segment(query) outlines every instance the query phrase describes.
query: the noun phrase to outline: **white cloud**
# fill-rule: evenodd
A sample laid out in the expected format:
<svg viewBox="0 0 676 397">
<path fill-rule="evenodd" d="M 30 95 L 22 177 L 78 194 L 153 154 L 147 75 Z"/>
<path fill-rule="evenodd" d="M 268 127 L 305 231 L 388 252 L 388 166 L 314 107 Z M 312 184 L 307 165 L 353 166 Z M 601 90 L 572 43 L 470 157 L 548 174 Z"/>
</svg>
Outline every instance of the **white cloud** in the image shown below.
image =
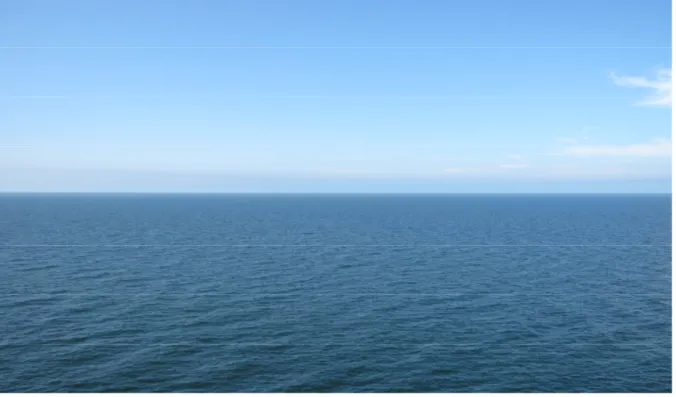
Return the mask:
<svg viewBox="0 0 676 397">
<path fill-rule="evenodd" d="M 522 163 L 510 163 L 496 166 L 481 168 L 447 168 L 443 170 L 443 172 L 453 174 L 489 174 L 497 172 L 501 169 L 519 169 L 530 168 L 530 166 L 526 164 Z"/>
<path fill-rule="evenodd" d="M 505 165 L 500 165 L 499 168 L 508 169 L 518 169 L 529 168 L 529 166 L 525 164 L 503 164 Z"/>
<path fill-rule="evenodd" d="M 577 144 L 581 141 L 588 140 L 588 137 L 584 136 L 586 137 L 577 138 L 569 137 L 559 137 L 555 139 L 557 141 L 562 143 L 571 144 Z"/>
<path fill-rule="evenodd" d="M 657 71 L 657 76 L 655 80 L 651 80 L 645 77 L 637 76 L 618 76 L 612 72 L 611 77 L 616 84 L 623 87 L 652 89 L 654 91 L 652 95 L 638 102 L 638 105 L 651 106 L 662 106 L 671 107 L 672 103 L 672 81 L 670 68 L 664 68 Z"/>
<path fill-rule="evenodd" d="M 511 154 L 506 157 L 508 158 L 515 161 L 512 162 L 507 164 L 499 165 L 498 168 L 505 169 L 519 169 L 528 168 L 530 167 L 526 164 L 525 164 L 523 156 L 516 154 Z"/>
<path fill-rule="evenodd" d="M 560 137 L 556 138 L 556 141 L 563 143 L 572 144 L 576 144 L 578 141 L 579 140 L 575 138 L 563 137 Z"/>
<path fill-rule="evenodd" d="M 586 134 L 591 131 L 597 129 L 597 127 L 588 125 L 583 127 L 577 137 L 572 136 L 566 137 L 559 137 L 555 138 L 555 140 L 562 143 L 571 144 L 577 144 L 581 141 L 587 140 L 590 138 Z"/>
<path fill-rule="evenodd" d="M 658 138 L 647 143 L 626 145 L 577 145 L 565 147 L 559 152 L 553 155 L 591 157 L 601 156 L 612 157 L 671 157 L 671 141 L 663 138 Z"/>
</svg>

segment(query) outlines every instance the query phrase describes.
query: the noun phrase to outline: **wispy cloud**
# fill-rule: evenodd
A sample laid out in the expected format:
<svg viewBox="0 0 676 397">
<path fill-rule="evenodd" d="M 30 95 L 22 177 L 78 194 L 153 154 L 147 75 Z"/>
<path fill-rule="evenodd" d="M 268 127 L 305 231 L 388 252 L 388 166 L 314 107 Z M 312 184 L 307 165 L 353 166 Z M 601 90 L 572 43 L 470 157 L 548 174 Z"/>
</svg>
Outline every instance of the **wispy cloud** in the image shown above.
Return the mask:
<svg viewBox="0 0 676 397">
<path fill-rule="evenodd" d="M 592 131 L 597 129 L 599 127 L 592 125 L 587 125 L 582 128 L 581 133 L 584 134 Z"/>
<path fill-rule="evenodd" d="M 513 161 L 512 162 L 505 164 L 499 165 L 498 168 L 503 169 L 518 169 L 529 168 L 529 167 L 525 162 L 523 156 L 522 156 L 518 154 L 511 154 L 506 156 L 508 158 Z"/>
<path fill-rule="evenodd" d="M 556 141 L 561 143 L 570 144 L 578 144 L 589 139 L 589 138 L 585 136 L 583 137 L 578 138 L 572 137 L 561 137 L 555 138 Z"/>
<path fill-rule="evenodd" d="M 639 105 L 648 106 L 658 106 L 671 107 L 672 103 L 672 77 L 670 68 L 663 68 L 658 70 L 656 78 L 652 80 L 648 78 L 640 76 L 619 76 L 612 72 L 610 78 L 619 86 L 634 88 L 644 88 L 654 90 L 653 94 L 636 103 Z"/>
<path fill-rule="evenodd" d="M 298 172 L 299 175 L 309 175 L 319 177 L 323 177 L 354 178 L 372 177 L 379 176 L 387 176 L 391 174 L 391 173 L 375 170 L 358 169 L 348 168 L 333 168 L 329 169 L 325 169 L 317 170 L 313 172 Z"/>
<path fill-rule="evenodd" d="M 526 164 L 520 163 L 522 164 L 508 164 L 500 165 L 499 168 L 508 169 L 521 169 L 528 168 L 530 167 Z"/>
<path fill-rule="evenodd" d="M 528 164 L 519 161 L 515 161 L 515 162 L 481 168 L 465 168 L 461 167 L 457 168 L 447 168 L 443 170 L 444 173 L 455 174 L 492 174 L 500 171 L 506 169 L 518 169 L 531 168 Z"/>
<path fill-rule="evenodd" d="M 446 173 L 457 174 L 464 174 L 481 172 L 481 169 L 473 168 L 447 168 L 442 171 Z"/>
<path fill-rule="evenodd" d="M 579 139 L 578 138 L 564 137 L 559 137 L 555 139 L 558 142 L 569 144 L 574 144 L 578 143 Z"/>
<path fill-rule="evenodd" d="M 326 169 L 321 171 L 325 172 L 323 173 L 338 174 L 360 174 L 369 173 L 365 170 L 357 169 Z"/>
<path fill-rule="evenodd" d="M 554 153 L 550 153 L 550 155 L 590 157 L 600 156 L 613 157 L 670 157 L 672 151 L 670 139 L 658 138 L 647 143 L 624 145 L 575 145 L 564 147 L 561 151 Z"/>
</svg>

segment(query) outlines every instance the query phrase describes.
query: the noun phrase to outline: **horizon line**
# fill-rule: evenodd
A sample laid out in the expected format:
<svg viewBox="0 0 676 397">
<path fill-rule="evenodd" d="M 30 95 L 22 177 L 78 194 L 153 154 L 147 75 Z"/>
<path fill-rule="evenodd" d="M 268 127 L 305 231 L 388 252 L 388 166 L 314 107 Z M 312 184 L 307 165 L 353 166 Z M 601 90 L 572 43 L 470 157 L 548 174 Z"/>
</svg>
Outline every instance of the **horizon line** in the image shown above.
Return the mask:
<svg viewBox="0 0 676 397">
<path fill-rule="evenodd" d="M 177 191 L 159 191 L 155 192 L 133 191 L 102 191 L 98 192 L 92 191 L 0 191 L 0 195 L 228 195 L 232 196 L 241 195 L 258 195 L 262 196 L 283 195 L 313 195 L 317 196 L 326 195 L 394 195 L 401 196 L 406 195 L 410 196 L 433 195 L 441 196 L 482 195 L 547 195 L 551 196 L 570 195 L 590 195 L 594 196 L 603 195 L 672 195 L 672 191 L 666 192 L 358 192 L 285 192 L 248 192 L 244 191 L 238 192 L 231 192 L 187 191 L 183 192 Z"/>
</svg>

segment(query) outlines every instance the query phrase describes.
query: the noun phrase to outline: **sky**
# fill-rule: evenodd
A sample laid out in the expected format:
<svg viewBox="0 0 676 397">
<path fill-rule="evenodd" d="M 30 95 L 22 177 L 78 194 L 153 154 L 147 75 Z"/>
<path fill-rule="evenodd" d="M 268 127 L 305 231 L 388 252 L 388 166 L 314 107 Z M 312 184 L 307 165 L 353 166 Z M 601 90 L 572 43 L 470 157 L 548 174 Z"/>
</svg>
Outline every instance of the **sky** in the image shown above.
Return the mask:
<svg viewBox="0 0 676 397">
<path fill-rule="evenodd" d="M 671 192 L 671 0 L 95 0 L 0 0 L 0 191 L 177 192 L 612 193 Z"/>
</svg>

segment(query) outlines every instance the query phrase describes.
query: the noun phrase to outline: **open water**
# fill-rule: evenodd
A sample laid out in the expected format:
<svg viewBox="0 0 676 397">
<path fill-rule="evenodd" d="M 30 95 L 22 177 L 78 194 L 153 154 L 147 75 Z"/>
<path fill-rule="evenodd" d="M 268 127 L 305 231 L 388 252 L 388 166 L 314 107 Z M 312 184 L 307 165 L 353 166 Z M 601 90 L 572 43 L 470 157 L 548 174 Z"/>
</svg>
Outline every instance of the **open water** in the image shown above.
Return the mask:
<svg viewBox="0 0 676 397">
<path fill-rule="evenodd" d="M 670 392 L 671 386 L 671 196 L 569 196 L 243 195 L 18 195 L 0 195 L 0 392 L 633 392 Z"/>
</svg>

